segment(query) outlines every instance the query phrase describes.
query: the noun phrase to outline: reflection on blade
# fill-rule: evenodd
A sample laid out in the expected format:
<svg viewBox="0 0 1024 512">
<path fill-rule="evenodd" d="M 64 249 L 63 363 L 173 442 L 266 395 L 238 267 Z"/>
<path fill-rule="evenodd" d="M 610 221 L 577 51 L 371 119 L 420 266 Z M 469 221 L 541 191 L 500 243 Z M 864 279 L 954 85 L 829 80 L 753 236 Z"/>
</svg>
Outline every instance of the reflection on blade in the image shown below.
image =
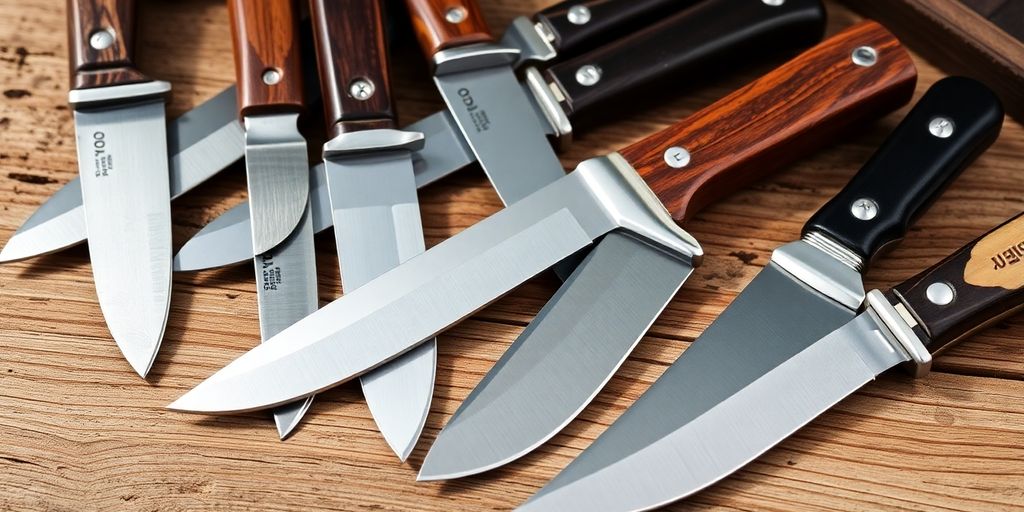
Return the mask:
<svg viewBox="0 0 1024 512">
<path fill-rule="evenodd" d="M 246 143 L 245 147 L 246 169 L 252 226 L 254 253 L 261 254 L 274 248 L 293 232 L 302 216 L 308 201 L 309 187 L 306 141 L 297 129 L 298 114 L 245 116 Z"/>
</svg>

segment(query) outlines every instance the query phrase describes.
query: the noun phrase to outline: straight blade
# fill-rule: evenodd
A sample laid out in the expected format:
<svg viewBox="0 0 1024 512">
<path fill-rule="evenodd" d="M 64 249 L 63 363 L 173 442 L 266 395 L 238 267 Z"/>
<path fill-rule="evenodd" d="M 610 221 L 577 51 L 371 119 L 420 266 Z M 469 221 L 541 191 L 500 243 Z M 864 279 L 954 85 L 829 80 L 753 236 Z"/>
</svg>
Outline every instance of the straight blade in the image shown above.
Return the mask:
<svg viewBox="0 0 1024 512">
<path fill-rule="evenodd" d="M 245 156 L 252 225 L 253 249 L 255 254 L 263 254 L 279 244 L 293 232 L 303 214 L 308 200 L 309 186 L 306 142 L 297 129 L 298 114 L 283 114 L 279 115 L 248 116 L 244 118 L 246 134 Z"/>
<path fill-rule="evenodd" d="M 909 359 L 871 310 L 774 366 L 758 378 L 693 418 L 677 411 L 688 409 L 700 387 L 692 387 L 693 365 L 674 364 L 645 394 L 559 475 L 523 505 L 519 510 L 647 510 L 696 493 L 746 464 L 887 369 Z M 704 370 L 727 382 L 732 377 L 725 360 Z"/>
</svg>

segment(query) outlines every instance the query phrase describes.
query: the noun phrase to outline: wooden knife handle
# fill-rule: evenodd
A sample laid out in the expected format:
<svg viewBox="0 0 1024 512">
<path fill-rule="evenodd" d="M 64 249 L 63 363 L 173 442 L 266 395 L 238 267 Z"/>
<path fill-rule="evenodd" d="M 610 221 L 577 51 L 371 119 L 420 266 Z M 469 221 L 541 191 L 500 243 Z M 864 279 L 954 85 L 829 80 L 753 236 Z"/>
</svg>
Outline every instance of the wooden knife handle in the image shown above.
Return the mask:
<svg viewBox="0 0 1024 512">
<path fill-rule="evenodd" d="M 416 34 L 422 48 L 429 58 L 439 51 L 452 47 L 478 43 L 493 42 L 494 39 L 475 0 L 406 0 Z"/>
<path fill-rule="evenodd" d="M 534 17 L 534 21 L 543 25 L 553 38 L 550 45 L 561 55 L 574 52 L 585 46 L 595 47 L 631 32 L 639 25 L 687 8 L 700 2 L 700 0 L 566 0 L 538 12 Z"/>
<path fill-rule="evenodd" d="M 390 91 L 386 40 L 381 2 L 377 0 L 309 0 L 321 86 L 329 137 L 333 137 L 341 133 L 376 128 L 395 128 L 395 118 Z"/>
<path fill-rule="evenodd" d="M 72 89 L 83 89 L 148 81 L 147 77 L 137 70 L 134 63 L 135 0 L 67 0 L 69 51 Z"/>
<path fill-rule="evenodd" d="M 913 329 L 933 354 L 975 331 L 1012 313 L 1024 305 L 1024 214 L 1019 214 L 930 268 L 897 286 L 887 293 L 891 303 L 902 302 L 919 324 Z"/>
<path fill-rule="evenodd" d="M 901 107 L 911 99 L 916 81 L 916 71 L 912 59 L 894 36 L 879 24 L 868 21 L 851 27 L 808 50 L 787 63 L 673 126 L 623 149 L 620 153 L 641 175 L 678 222 L 691 217 L 703 206 L 832 141 L 843 131 L 855 123 L 869 120 Z"/>
<path fill-rule="evenodd" d="M 234 50 L 237 83 L 239 87 L 239 110 L 241 116 L 303 111 L 303 105 L 300 48 L 298 37 L 298 17 L 294 0 L 228 0 Z"/>
</svg>

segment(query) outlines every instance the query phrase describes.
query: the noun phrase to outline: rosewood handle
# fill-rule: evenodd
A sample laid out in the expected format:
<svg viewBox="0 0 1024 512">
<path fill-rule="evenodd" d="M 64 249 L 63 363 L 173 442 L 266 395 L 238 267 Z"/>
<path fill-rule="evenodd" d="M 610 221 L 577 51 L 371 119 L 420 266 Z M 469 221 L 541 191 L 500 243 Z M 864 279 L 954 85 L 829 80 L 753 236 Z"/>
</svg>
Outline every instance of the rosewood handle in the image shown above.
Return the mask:
<svg viewBox="0 0 1024 512">
<path fill-rule="evenodd" d="M 701 0 L 567 0 L 556 4 L 537 13 L 534 17 L 534 21 L 541 24 L 552 35 L 551 46 L 561 55 L 574 52 L 585 46 L 593 47 L 618 38 L 621 34 L 633 32 L 639 25 L 659 17 L 666 16 L 696 4 Z"/>
<path fill-rule="evenodd" d="M 629 97 L 644 97 L 643 89 L 669 78 L 692 81 L 693 77 L 713 75 L 727 65 L 731 67 L 738 63 L 749 63 L 767 54 L 792 54 L 821 40 L 825 28 L 826 14 L 820 0 L 789 0 L 779 5 L 769 5 L 761 1 L 739 0 L 706 0 L 691 8 L 673 15 L 643 30 L 593 51 L 550 67 L 544 74 L 548 82 L 558 87 L 565 99 L 560 102 L 566 111 L 576 114 L 608 105 L 610 100 L 622 101 Z"/>
<path fill-rule="evenodd" d="M 856 253 L 866 264 L 885 247 L 902 239 L 912 223 L 923 213 L 956 177 L 997 139 L 1002 125 L 1003 113 L 1001 103 L 994 93 L 981 83 L 962 77 L 950 77 L 937 82 L 932 86 L 843 190 L 821 208 L 805 225 L 804 231 L 821 233 Z"/>
<path fill-rule="evenodd" d="M 429 58 L 439 51 L 453 47 L 477 43 L 493 42 L 494 39 L 475 0 L 405 0 L 410 13 L 414 29 L 421 46 Z"/>
<path fill-rule="evenodd" d="M 1024 305 L 1024 214 L 1019 214 L 930 268 L 895 287 L 887 293 L 890 301 L 899 300 L 919 323 L 913 329 L 932 353 L 938 352 L 975 331 L 1012 313 Z"/>
<path fill-rule="evenodd" d="M 861 22 L 811 48 L 787 63 L 673 126 L 623 149 L 620 153 L 632 164 L 678 222 L 691 217 L 703 206 L 830 142 L 851 125 L 878 117 L 907 103 L 911 98 L 916 80 L 916 70 L 910 56 L 893 35 L 876 22 Z"/>
<path fill-rule="evenodd" d="M 239 110 L 241 116 L 294 112 L 301 112 L 303 108 L 301 60 L 295 0 L 228 0 L 233 42 L 237 82 L 239 86 Z"/>
<path fill-rule="evenodd" d="M 377 0 L 309 0 L 321 86 L 329 137 L 333 137 L 341 133 L 376 128 L 395 128 L 395 117 L 390 90 L 386 41 L 381 2 Z"/>
<path fill-rule="evenodd" d="M 69 58 L 72 90 L 144 82 L 150 79 L 134 68 L 135 0 L 67 0 L 68 18 Z"/>
</svg>

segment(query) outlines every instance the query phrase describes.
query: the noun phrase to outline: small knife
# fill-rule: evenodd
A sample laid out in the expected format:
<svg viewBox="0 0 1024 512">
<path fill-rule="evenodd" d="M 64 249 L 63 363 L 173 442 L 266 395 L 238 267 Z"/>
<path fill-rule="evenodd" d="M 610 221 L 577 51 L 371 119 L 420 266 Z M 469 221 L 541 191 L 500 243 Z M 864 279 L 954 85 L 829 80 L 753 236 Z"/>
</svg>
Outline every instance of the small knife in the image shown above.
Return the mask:
<svg viewBox="0 0 1024 512">
<path fill-rule="evenodd" d="M 145 378 L 158 352 L 167 319 L 171 292 L 171 227 L 165 103 L 171 84 L 150 79 L 134 68 L 132 46 L 134 42 L 134 0 L 68 0 L 69 43 L 72 79 L 69 101 L 74 110 L 77 150 L 86 228 L 91 235 L 89 251 L 98 300 L 109 331 L 126 359 L 139 375 Z"/>
<path fill-rule="evenodd" d="M 944 80 L 934 85 L 880 149 L 841 192 L 815 215 L 805 228 L 803 239 L 775 250 L 770 263 L 698 340 L 700 348 L 690 351 L 693 361 L 679 389 L 701 388 L 687 393 L 687 403 L 675 410 L 693 409 L 693 418 L 723 397 L 750 383 L 772 365 L 780 362 L 853 317 L 864 296 L 861 274 L 874 255 L 902 238 L 909 226 L 962 170 L 995 139 L 1002 119 L 992 94 L 974 81 L 958 78 Z M 606 319 L 616 317 L 613 311 L 598 310 L 571 323 L 554 321 L 562 306 L 548 306 L 505 354 L 451 418 L 434 443 L 421 468 L 420 479 L 441 479 L 463 476 L 494 468 L 524 455 L 547 440 L 569 423 L 590 401 L 614 373 L 638 339 L 625 332 L 618 341 L 601 334 L 617 328 Z M 929 132 L 929 124 L 943 118 L 958 126 L 957 133 L 942 138 Z M 727 359 L 737 375 L 730 379 L 718 379 L 722 359 Z M 651 290 L 656 285 L 630 282 L 622 286 Z M 570 372 L 572 379 L 560 378 Z"/>
<path fill-rule="evenodd" d="M 876 23 L 865 22 L 847 30 L 677 124 L 608 156 L 583 161 L 572 173 L 456 235 L 319 310 L 228 365 L 174 403 L 171 409 L 199 412 L 236 412 L 265 408 L 311 394 L 352 379 L 404 353 L 502 296 L 519 284 L 612 231 L 624 233 L 687 265 L 687 270 L 700 263 L 703 252 L 697 241 L 673 222 L 691 218 L 700 207 L 831 140 L 840 131 L 908 102 L 916 75 L 909 57 L 892 35 Z M 877 57 L 870 67 L 853 60 L 856 48 L 872 47 Z"/>
</svg>

